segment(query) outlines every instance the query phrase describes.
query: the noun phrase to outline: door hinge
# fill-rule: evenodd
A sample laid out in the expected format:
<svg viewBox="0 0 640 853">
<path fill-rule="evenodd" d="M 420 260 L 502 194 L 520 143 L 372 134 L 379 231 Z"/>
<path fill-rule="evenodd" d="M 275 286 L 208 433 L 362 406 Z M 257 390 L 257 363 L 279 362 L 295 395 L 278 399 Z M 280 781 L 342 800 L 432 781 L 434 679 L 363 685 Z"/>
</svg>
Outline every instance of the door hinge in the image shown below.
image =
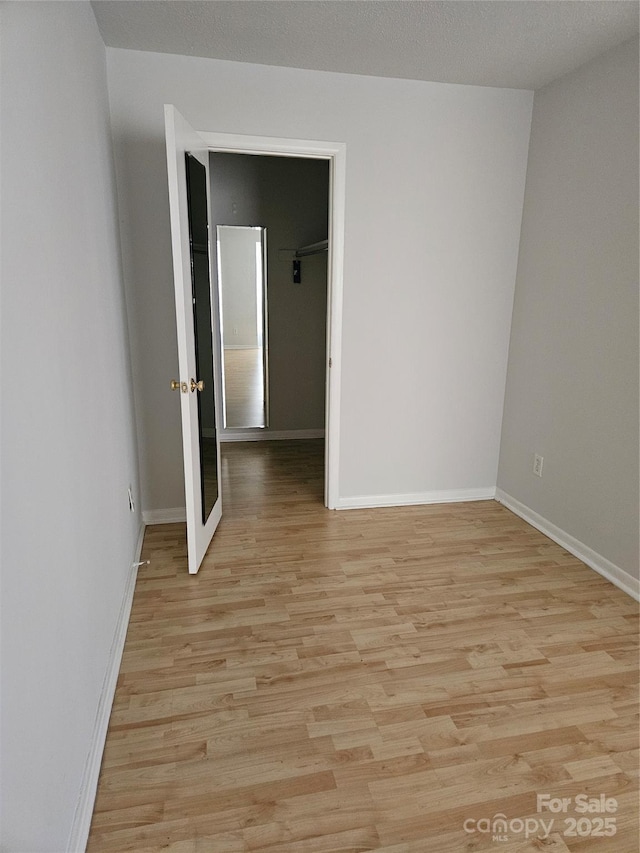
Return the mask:
<svg viewBox="0 0 640 853">
<path fill-rule="evenodd" d="M 332 359 L 330 356 L 329 361 L 329 368 L 333 367 L 332 366 Z"/>
</svg>

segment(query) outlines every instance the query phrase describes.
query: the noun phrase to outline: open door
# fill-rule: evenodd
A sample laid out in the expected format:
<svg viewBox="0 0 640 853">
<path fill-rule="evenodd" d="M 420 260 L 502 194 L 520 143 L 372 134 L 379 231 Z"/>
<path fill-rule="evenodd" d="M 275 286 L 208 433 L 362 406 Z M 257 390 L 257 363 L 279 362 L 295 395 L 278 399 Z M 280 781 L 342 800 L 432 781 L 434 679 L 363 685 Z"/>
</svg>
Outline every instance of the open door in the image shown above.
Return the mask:
<svg viewBox="0 0 640 853">
<path fill-rule="evenodd" d="M 208 186 L 208 147 L 197 133 L 172 105 L 165 105 L 165 123 L 178 350 L 180 378 L 171 382 L 171 388 L 179 392 L 182 424 L 189 573 L 197 573 L 220 519 L 222 510 L 219 476 L 220 465 L 219 425 L 215 402 L 214 371 L 213 307 L 211 287 Z"/>
</svg>

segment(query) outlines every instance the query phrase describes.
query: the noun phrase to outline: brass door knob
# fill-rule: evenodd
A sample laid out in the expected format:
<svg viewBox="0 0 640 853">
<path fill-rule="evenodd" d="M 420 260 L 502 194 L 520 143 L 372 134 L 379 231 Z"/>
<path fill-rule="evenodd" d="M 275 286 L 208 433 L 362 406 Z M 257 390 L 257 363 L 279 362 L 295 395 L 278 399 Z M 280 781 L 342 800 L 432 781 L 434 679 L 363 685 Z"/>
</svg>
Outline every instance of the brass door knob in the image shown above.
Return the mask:
<svg viewBox="0 0 640 853">
<path fill-rule="evenodd" d="M 191 390 L 193 393 L 196 389 L 201 392 L 204 390 L 204 382 L 205 381 L 201 380 L 197 382 L 191 377 L 190 384 Z"/>
<path fill-rule="evenodd" d="M 181 382 L 176 380 L 172 380 L 170 384 L 171 390 L 179 390 L 183 393 L 188 393 L 188 386 L 186 382 Z"/>
</svg>

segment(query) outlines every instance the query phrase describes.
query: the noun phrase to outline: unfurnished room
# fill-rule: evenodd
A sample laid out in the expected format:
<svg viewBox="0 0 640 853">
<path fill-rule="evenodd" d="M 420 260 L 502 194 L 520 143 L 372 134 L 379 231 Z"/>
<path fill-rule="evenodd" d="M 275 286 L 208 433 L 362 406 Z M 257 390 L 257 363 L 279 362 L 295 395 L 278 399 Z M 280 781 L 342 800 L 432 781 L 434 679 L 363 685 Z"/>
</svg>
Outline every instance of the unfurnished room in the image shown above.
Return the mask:
<svg viewBox="0 0 640 853">
<path fill-rule="evenodd" d="M 638 603 L 640 599 L 639 5 L 619 0 L 12 0 L 0 4 L 0 172 L 2 292 L 0 846 L 2 853 L 464 853 L 474 852 L 637 853 L 639 832 Z"/>
</svg>

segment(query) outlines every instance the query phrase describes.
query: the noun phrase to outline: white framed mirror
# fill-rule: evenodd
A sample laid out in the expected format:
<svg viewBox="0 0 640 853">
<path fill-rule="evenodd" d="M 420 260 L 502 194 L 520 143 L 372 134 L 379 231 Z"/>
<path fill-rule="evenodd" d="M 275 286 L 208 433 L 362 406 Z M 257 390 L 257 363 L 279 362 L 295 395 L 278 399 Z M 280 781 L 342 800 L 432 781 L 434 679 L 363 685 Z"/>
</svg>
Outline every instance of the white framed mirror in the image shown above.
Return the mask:
<svg viewBox="0 0 640 853">
<path fill-rule="evenodd" d="M 268 427 L 268 352 L 266 262 L 266 228 L 261 226 L 240 226 L 218 225 L 216 229 L 222 360 L 222 377 L 223 421 L 225 429 L 251 429 Z"/>
</svg>

